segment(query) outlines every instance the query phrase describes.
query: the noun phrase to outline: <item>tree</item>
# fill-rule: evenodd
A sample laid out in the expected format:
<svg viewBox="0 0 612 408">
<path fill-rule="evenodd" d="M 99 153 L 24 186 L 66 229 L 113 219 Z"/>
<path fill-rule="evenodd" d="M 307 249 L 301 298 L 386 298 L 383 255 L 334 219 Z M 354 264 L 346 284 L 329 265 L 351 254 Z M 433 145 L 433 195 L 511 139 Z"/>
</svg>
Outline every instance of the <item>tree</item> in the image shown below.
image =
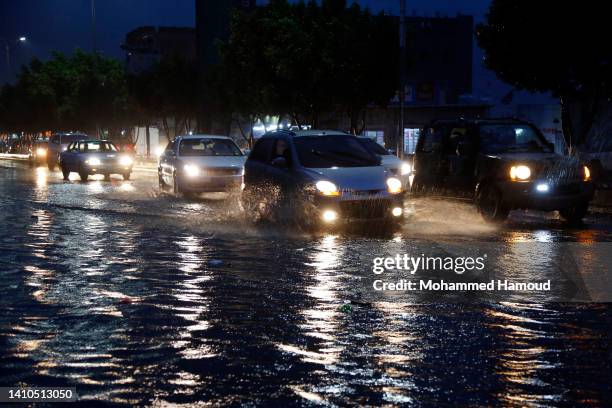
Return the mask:
<svg viewBox="0 0 612 408">
<path fill-rule="evenodd" d="M 291 4 L 284 0 L 272 0 L 267 6 L 258 8 L 251 13 L 235 13 L 232 19 L 229 40 L 222 45 L 217 89 L 235 111 L 251 119 L 271 114 L 282 117 L 290 117 L 298 126 L 306 121 L 316 127 L 321 112 L 338 111 L 347 113 L 351 119 L 352 132 L 359 133 L 363 129 L 365 108 L 371 103 L 387 104 L 397 88 L 397 32 L 388 18 L 382 15 L 374 16 L 355 3 L 347 8 L 345 0 L 323 0 L 320 6 L 314 1 Z"/>
<path fill-rule="evenodd" d="M 477 27 L 477 41 L 484 50 L 486 66 L 496 72 L 499 78 L 519 89 L 543 92 L 552 92 L 561 102 L 564 135 L 570 151 L 585 141 L 604 98 L 612 97 L 612 46 L 607 40 L 608 8 L 606 3 L 591 0 L 579 5 L 573 2 L 560 2 L 549 0 L 532 1 L 528 0 L 493 0 L 485 22 Z"/>
<path fill-rule="evenodd" d="M 70 57 L 60 53 L 54 53 L 51 59 L 43 62 L 36 59 L 32 60 L 29 65 L 22 68 L 15 86 L 5 86 L 0 102 L 3 107 L 1 120 L 5 127 L 33 132 L 54 129 L 88 130 L 94 133 L 101 129 L 121 128 L 127 120 L 127 89 L 123 68 L 118 61 L 95 54 L 88 54 L 78 50 Z"/>
</svg>

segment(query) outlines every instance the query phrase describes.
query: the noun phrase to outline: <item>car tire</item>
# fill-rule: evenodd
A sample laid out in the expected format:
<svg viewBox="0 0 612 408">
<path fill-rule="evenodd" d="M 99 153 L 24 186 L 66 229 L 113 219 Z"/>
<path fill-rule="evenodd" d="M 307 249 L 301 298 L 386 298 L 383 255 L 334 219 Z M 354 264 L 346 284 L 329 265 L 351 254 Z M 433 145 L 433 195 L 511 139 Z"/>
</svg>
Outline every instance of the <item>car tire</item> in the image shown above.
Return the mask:
<svg viewBox="0 0 612 408">
<path fill-rule="evenodd" d="M 504 221 L 508 218 L 510 210 L 504 202 L 500 191 L 496 187 L 489 185 L 485 185 L 478 189 L 476 196 L 476 204 L 479 212 L 485 221 L 489 222 L 500 223 Z"/>
<path fill-rule="evenodd" d="M 565 221 L 571 225 L 580 225 L 583 221 L 584 217 L 587 215 L 588 209 L 588 203 L 582 203 L 573 207 L 565 209 L 559 210 L 560 215 Z"/>
<path fill-rule="evenodd" d="M 84 171 L 85 170 L 81 167 L 78 172 L 81 180 L 82 181 L 84 182 L 88 180 L 88 173 Z"/>
<path fill-rule="evenodd" d="M 124 180 L 126 181 L 130 180 L 131 173 L 127 172 L 129 173 L 125 173 L 122 175 Z"/>
<path fill-rule="evenodd" d="M 61 169 L 64 181 L 65 180 L 69 180 L 70 171 L 63 167 Z"/>
<path fill-rule="evenodd" d="M 166 191 L 167 187 L 167 186 L 163 180 L 162 174 L 158 173 L 158 180 L 159 190 L 162 192 Z"/>
<path fill-rule="evenodd" d="M 181 197 L 183 196 L 183 192 L 178 183 L 176 174 L 174 174 L 173 179 L 173 192 L 176 197 Z"/>
</svg>

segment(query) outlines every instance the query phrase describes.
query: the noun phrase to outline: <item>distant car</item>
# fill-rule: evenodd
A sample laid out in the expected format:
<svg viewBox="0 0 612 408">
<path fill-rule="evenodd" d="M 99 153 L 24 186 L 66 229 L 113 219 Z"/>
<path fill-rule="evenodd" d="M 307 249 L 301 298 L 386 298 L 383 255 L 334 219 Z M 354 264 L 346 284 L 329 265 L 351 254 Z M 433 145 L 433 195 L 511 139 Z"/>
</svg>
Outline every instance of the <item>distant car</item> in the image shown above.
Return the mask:
<svg viewBox="0 0 612 408">
<path fill-rule="evenodd" d="M 46 138 L 42 139 L 37 139 L 33 141 L 29 149 L 28 160 L 30 167 L 37 167 L 45 164 L 47 159 L 47 155 L 48 149 L 49 139 Z"/>
<path fill-rule="evenodd" d="M 78 141 L 82 141 L 87 140 L 92 138 L 84 134 L 72 133 L 55 133 L 50 139 L 48 144 L 47 159 L 47 165 L 50 170 L 54 170 L 60 162 L 60 154 L 67 149 L 69 144 Z"/>
<path fill-rule="evenodd" d="M 283 130 L 266 134 L 257 141 L 245 165 L 243 204 L 246 212 L 257 218 L 274 217 L 285 209 L 289 209 L 291 217 L 299 223 L 309 226 L 332 225 L 355 219 L 373 219 L 398 223 L 403 213 L 403 202 L 404 190 L 401 181 L 380 164 L 380 159 L 370 151 L 354 136 L 339 131 L 293 131 Z"/>
<path fill-rule="evenodd" d="M 571 222 L 578 222 L 585 216 L 594 193 L 594 189 L 589 168 L 575 159 L 555 154 L 552 146 L 536 127 L 526 122 L 511 120 L 456 120 L 452 121 L 436 121 L 421 133 L 417 146 L 414 162 L 414 179 L 412 187 L 414 192 L 441 190 L 447 193 L 460 193 L 473 197 L 482 216 L 489 221 L 504 221 L 512 209 L 531 209 L 547 211 L 558 210 L 563 218 Z"/>
<path fill-rule="evenodd" d="M 86 181 L 89 175 L 102 174 L 108 180 L 111 174 L 118 174 L 122 175 L 124 180 L 129 180 L 132 171 L 133 161 L 132 157 L 128 154 L 120 153 L 116 146 L 111 141 L 101 140 L 87 140 L 83 141 L 77 141 L 70 143 L 65 151 L 60 154 L 60 165 L 64 179 L 67 181 L 71 172 L 77 172 L 82 180 Z"/>
<path fill-rule="evenodd" d="M 209 135 L 190 135 L 177 137 L 174 141 L 169 143 L 159 159 L 158 168 L 159 185 L 162 191 L 171 186 L 175 195 L 188 194 L 194 194 L 206 192 L 225 192 L 233 190 L 239 190 L 242 182 L 245 157 L 234 141 L 229 137 Z"/>
<path fill-rule="evenodd" d="M 409 187 L 409 177 L 412 172 L 412 168 L 411 163 L 406 160 L 403 161 L 372 139 L 368 137 L 359 137 L 359 140 L 363 143 L 366 148 L 376 155 L 380 157 L 382 165 L 392 174 L 401 179 L 405 189 Z"/>
</svg>

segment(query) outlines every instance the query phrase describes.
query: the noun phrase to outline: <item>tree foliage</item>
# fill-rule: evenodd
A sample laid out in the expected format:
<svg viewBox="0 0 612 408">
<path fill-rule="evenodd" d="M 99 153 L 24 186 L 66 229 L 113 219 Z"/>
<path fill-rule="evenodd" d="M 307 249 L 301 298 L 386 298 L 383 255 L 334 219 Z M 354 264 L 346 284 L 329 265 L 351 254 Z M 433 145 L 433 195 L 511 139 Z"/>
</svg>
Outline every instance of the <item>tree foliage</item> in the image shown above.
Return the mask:
<svg viewBox="0 0 612 408">
<path fill-rule="evenodd" d="M 52 58 L 44 62 L 34 58 L 28 66 L 22 67 L 16 85 L 5 85 L 0 96 L 0 120 L 5 128 L 33 132 L 52 129 L 83 130 L 95 132 L 96 128 L 108 129 L 117 126 L 126 119 L 127 90 L 123 68 L 118 61 L 95 54 L 88 54 L 77 49 L 70 57 L 60 53 L 54 53 Z"/>
<path fill-rule="evenodd" d="M 323 0 L 320 5 L 313 1 L 291 4 L 285 0 L 273 0 L 265 7 L 261 7 L 249 14 L 235 13 L 231 23 L 229 40 L 221 46 L 221 62 L 217 70 L 218 89 L 234 111 L 250 117 L 271 114 L 291 117 L 296 124 L 307 121 L 316 126 L 321 112 L 340 111 L 349 114 L 353 131 L 358 132 L 365 109 L 369 103 L 387 104 L 397 88 L 398 35 L 392 20 L 382 15 L 375 16 L 355 3 L 348 7 L 345 0 Z"/>
<path fill-rule="evenodd" d="M 486 66 L 496 72 L 500 79 L 520 89 L 543 92 L 551 92 L 561 100 L 564 133 L 569 147 L 581 144 L 587 136 L 602 99 L 612 97 L 612 45 L 607 41 L 608 11 L 607 3 L 591 0 L 577 7 L 576 3 L 547 0 L 493 0 L 485 22 L 477 27 L 477 41 L 484 50 Z"/>
</svg>

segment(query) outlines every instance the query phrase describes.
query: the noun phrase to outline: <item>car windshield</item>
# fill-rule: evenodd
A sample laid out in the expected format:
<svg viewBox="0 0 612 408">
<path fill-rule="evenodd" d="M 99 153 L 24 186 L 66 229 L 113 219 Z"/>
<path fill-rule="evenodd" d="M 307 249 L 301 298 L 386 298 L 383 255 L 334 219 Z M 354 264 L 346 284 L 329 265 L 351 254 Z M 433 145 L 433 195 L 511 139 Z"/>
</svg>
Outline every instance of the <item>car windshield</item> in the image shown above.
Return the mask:
<svg viewBox="0 0 612 408">
<path fill-rule="evenodd" d="M 88 143 L 84 143 L 85 151 L 90 152 L 117 152 L 118 150 L 116 146 L 113 143 L 109 142 L 86 142 Z"/>
<path fill-rule="evenodd" d="M 184 140 L 180 143 L 179 152 L 179 156 L 242 156 L 242 152 L 233 141 L 225 139 L 208 139 L 204 138 L 202 139 L 188 139 Z"/>
<path fill-rule="evenodd" d="M 535 129 L 530 126 L 526 125 L 498 124 L 500 125 L 485 125 L 480 128 L 480 133 L 483 153 L 488 154 L 523 152 L 552 152 L 550 147 L 544 139 L 539 135 Z"/>
<path fill-rule="evenodd" d="M 354 167 L 366 167 L 379 165 L 380 161 L 371 153 L 370 153 L 356 137 L 347 135 L 332 135 L 328 136 L 309 136 L 297 137 L 294 139 L 297 152 L 300 163 L 305 167 L 310 168 Z"/>
<path fill-rule="evenodd" d="M 371 151 L 372 153 L 383 156 L 384 155 L 390 155 L 390 153 L 383 147 L 379 144 L 373 140 L 368 138 L 362 138 L 360 139 L 367 149 Z"/>
</svg>

